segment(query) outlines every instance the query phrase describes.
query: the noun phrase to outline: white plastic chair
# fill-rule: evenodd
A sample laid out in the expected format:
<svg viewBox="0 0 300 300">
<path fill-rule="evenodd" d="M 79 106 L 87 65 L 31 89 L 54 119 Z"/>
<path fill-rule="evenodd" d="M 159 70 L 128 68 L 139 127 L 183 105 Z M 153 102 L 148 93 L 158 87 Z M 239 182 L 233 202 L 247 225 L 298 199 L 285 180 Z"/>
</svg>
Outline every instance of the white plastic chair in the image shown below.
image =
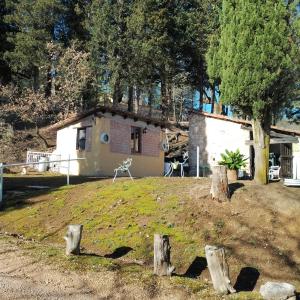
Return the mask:
<svg viewBox="0 0 300 300">
<path fill-rule="evenodd" d="M 121 165 L 120 164 L 118 168 L 114 169 L 115 174 L 113 179 L 113 183 L 114 182 L 117 176 L 119 171 L 125 173 L 123 172 L 127 172 L 129 175 L 132 181 L 133 179 L 132 177 L 129 169 L 132 163 L 132 158 L 127 158 L 127 159 L 123 161 Z"/>
<path fill-rule="evenodd" d="M 281 167 L 279 166 L 270 166 L 269 169 L 269 180 L 273 181 L 274 180 L 280 180 L 280 171 Z"/>
</svg>

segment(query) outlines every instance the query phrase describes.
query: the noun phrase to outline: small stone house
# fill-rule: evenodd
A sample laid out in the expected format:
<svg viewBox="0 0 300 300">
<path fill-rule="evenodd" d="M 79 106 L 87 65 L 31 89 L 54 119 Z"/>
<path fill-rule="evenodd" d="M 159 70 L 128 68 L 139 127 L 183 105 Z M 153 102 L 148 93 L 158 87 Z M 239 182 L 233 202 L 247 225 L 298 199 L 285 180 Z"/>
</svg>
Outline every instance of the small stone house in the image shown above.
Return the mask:
<svg viewBox="0 0 300 300">
<path fill-rule="evenodd" d="M 254 175 L 254 159 L 253 136 L 251 122 L 246 120 L 234 119 L 222 115 L 194 112 L 190 115 L 189 130 L 189 155 L 190 175 L 195 175 L 197 171 L 197 145 L 199 148 L 199 166 L 200 176 L 209 175 L 211 166 L 217 163 L 221 158 L 221 154 L 227 149 L 233 151 L 237 149 L 248 158 L 245 171 L 248 176 Z M 270 152 L 270 164 L 275 165 L 281 165 L 281 177 L 290 178 L 300 179 L 300 149 L 299 145 L 300 139 L 300 131 L 276 127 L 272 125 L 271 129 Z"/>
<path fill-rule="evenodd" d="M 132 165 L 130 169 L 132 176 L 138 177 L 149 176 L 158 176 L 163 175 L 164 167 L 164 152 L 161 145 L 163 137 L 162 127 L 164 127 L 164 123 L 157 119 L 150 118 L 133 113 L 127 112 L 109 107 L 100 107 L 88 112 L 80 114 L 51 126 L 47 131 L 57 131 L 56 148 L 54 155 L 62 159 L 75 158 L 86 158 L 83 160 L 71 161 L 70 166 L 70 175 L 77 175 L 102 176 L 113 176 L 114 170 L 124 160 L 128 158 L 132 158 Z M 67 162 L 63 162 L 59 168 L 59 172 L 65 174 L 67 171 Z"/>
</svg>

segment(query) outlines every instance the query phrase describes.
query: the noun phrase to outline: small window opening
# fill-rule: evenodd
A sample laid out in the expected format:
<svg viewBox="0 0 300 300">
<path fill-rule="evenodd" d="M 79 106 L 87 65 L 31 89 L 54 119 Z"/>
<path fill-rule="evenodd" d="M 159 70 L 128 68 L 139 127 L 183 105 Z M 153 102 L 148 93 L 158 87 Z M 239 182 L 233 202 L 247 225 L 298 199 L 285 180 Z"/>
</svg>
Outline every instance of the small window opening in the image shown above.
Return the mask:
<svg viewBox="0 0 300 300">
<path fill-rule="evenodd" d="M 131 153 L 141 153 L 141 128 L 137 127 L 131 127 Z"/>
<path fill-rule="evenodd" d="M 86 128 L 81 128 L 77 129 L 77 138 L 76 149 L 79 150 L 85 150 L 86 146 Z"/>
</svg>

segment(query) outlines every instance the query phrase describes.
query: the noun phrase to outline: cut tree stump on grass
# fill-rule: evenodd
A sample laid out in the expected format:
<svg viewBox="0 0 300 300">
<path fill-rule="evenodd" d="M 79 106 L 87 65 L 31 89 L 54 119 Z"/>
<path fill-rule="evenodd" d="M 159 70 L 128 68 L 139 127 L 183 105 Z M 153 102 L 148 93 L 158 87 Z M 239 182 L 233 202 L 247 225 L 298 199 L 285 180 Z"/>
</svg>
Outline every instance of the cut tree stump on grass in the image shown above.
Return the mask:
<svg viewBox="0 0 300 300">
<path fill-rule="evenodd" d="M 230 197 L 230 194 L 228 185 L 227 170 L 226 166 L 225 166 L 219 165 L 221 166 L 213 166 L 212 169 L 212 180 L 210 193 L 212 197 L 212 199 L 214 199 L 221 202 L 229 201 Z"/>
<path fill-rule="evenodd" d="M 66 241 L 66 255 L 72 255 L 70 254 L 79 255 L 80 253 L 80 243 L 82 235 L 83 225 L 68 225 L 67 230 L 66 236 L 64 238 Z"/>
<path fill-rule="evenodd" d="M 170 250 L 171 248 L 169 242 L 169 237 L 166 235 L 154 234 L 154 274 L 161 276 L 171 276 L 173 271 L 175 270 L 175 267 L 171 265 L 170 258 Z"/>
<path fill-rule="evenodd" d="M 225 259 L 225 252 L 224 248 L 219 248 L 215 246 L 211 246 L 207 245 L 205 248 L 205 252 L 207 261 L 208 268 L 210 273 L 214 288 L 218 294 L 222 294 L 235 293 L 236 291 L 231 284 L 229 277 L 229 269 L 227 263 Z"/>
</svg>

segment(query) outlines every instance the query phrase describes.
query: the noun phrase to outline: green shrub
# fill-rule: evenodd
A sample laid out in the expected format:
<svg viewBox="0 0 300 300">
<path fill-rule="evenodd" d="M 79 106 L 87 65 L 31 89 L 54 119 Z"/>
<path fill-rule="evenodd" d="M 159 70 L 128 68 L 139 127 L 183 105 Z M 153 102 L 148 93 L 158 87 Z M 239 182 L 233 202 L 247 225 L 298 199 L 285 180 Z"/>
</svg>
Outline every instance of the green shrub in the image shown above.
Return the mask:
<svg viewBox="0 0 300 300">
<path fill-rule="evenodd" d="M 221 154 L 222 160 L 220 161 L 219 162 L 220 165 L 224 165 L 227 166 L 228 169 L 233 170 L 237 170 L 241 168 L 246 166 L 246 163 L 245 163 L 247 159 L 244 155 L 240 153 L 239 149 L 238 149 L 235 151 L 230 151 L 226 149 L 225 151 L 226 152 Z"/>
</svg>

